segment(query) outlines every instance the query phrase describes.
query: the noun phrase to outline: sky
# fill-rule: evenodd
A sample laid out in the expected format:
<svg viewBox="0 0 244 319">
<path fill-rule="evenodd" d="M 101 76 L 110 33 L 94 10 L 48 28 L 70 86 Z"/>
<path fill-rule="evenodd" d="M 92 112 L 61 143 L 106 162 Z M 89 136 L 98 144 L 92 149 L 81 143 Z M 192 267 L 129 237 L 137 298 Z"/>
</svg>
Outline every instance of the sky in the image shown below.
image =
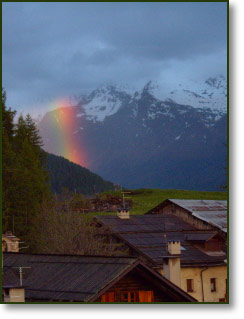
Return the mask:
<svg viewBox="0 0 244 319">
<path fill-rule="evenodd" d="M 226 75 L 227 61 L 227 4 L 219 2 L 183 2 L 173 3 L 168 2 L 110 3 L 42 2 L 10 3 L 3 3 L 2 36 L 3 85 L 7 93 L 7 105 L 21 113 L 29 113 L 36 116 L 57 107 L 56 100 L 89 93 L 94 89 L 106 83 L 123 84 L 137 88 L 141 88 L 150 80 L 166 83 L 176 84 L 180 82 L 189 80 L 200 81 L 221 74 Z"/>
</svg>

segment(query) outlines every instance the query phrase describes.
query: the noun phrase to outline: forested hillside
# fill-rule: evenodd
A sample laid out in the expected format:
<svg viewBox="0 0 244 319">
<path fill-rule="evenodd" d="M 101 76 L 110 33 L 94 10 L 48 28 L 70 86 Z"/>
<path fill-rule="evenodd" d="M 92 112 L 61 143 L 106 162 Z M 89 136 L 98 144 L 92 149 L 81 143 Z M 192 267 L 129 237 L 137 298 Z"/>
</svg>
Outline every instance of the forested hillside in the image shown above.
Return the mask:
<svg viewBox="0 0 244 319">
<path fill-rule="evenodd" d="M 45 165 L 50 177 L 50 183 L 52 192 L 61 193 L 65 189 L 71 192 L 75 192 L 85 194 L 85 195 L 90 194 L 98 193 L 102 192 L 106 190 L 110 190 L 114 189 L 114 184 L 110 182 L 104 180 L 99 176 L 93 173 L 87 169 L 81 166 L 71 162 L 63 157 L 54 155 L 46 152 Z"/>
</svg>

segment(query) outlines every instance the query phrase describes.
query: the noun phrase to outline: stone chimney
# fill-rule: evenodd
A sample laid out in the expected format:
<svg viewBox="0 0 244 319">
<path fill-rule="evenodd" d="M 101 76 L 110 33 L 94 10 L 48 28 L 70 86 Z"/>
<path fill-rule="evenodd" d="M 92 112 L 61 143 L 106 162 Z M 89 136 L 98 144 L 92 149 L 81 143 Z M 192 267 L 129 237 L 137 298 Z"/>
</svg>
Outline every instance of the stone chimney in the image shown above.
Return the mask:
<svg viewBox="0 0 244 319">
<path fill-rule="evenodd" d="M 25 302 L 25 289 L 22 287 L 11 287 L 9 288 L 3 287 L 3 301 L 6 302 Z"/>
<path fill-rule="evenodd" d="M 130 210 L 127 208 L 119 208 L 117 211 L 117 216 L 122 219 L 129 219 L 130 217 Z"/>
<path fill-rule="evenodd" d="M 181 253 L 181 246 L 180 241 L 168 241 L 167 246 L 168 253 L 171 255 L 180 255 Z"/>
<path fill-rule="evenodd" d="M 163 269 L 164 271 L 164 276 L 169 280 L 179 287 L 181 287 L 181 267 L 180 262 L 181 246 L 180 241 L 168 241 L 167 245 L 167 249 L 168 255 L 166 259 L 165 257 Z"/>
</svg>

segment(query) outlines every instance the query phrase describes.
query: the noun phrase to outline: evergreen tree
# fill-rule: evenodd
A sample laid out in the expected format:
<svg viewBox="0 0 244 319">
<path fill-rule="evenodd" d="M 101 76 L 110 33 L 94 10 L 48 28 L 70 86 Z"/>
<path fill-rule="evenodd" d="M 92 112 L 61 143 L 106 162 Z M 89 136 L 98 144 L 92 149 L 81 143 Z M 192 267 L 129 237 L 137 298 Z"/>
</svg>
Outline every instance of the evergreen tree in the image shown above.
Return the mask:
<svg viewBox="0 0 244 319">
<path fill-rule="evenodd" d="M 3 136 L 7 136 L 8 139 L 11 140 L 14 134 L 14 122 L 13 122 L 16 111 L 12 111 L 11 108 L 9 108 L 7 109 L 5 102 L 6 104 L 6 93 L 4 89 L 2 87 L 2 97 L 1 101 L 2 111 L 2 132 Z"/>
<path fill-rule="evenodd" d="M 41 210 L 43 198 L 47 200 L 51 197 L 47 180 L 47 174 L 41 162 L 43 154 L 40 148 L 42 143 L 37 130 L 33 121 L 28 114 L 24 120 L 23 116 L 19 117 L 16 125 L 14 125 L 14 119 L 15 111 L 6 108 L 6 92 L 2 97 L 3 131 L 3 222 L 3 231 L 11 230 L 24 241 L 31 250 L 35 250 L 34 234 L 36 227 L 37 217 Z"/>
<path fill-rule="evenodd" d="M 37 148 L 39 151 L 43 144 L 41 137 L 39 136 L 39 132 L 35 124 L 30 115 L 31 114 L 27 114 L 26 119 L 25 117 L 25 122 L 27 130 L 27 136 L 29 140 L 30 144 Z"/>
</svg>

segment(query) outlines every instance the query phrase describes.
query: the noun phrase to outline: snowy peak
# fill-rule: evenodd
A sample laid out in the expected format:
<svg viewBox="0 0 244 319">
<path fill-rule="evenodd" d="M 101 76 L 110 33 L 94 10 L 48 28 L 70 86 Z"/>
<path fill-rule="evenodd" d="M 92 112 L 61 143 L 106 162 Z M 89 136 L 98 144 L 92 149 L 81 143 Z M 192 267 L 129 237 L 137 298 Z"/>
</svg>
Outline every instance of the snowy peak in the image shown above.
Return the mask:
<svg viewBox="0 0 244 319">
<path fill-rule="evenodd" d="M 159 89 L 159 87 L 158 83 L 150 80 L 150 81 L 147 82 L 142 91 L 142 92 L 147 93 L 154 94 L 152 93 L 156 92 L 154 91 Z"/>
<path fill-rule="evenodd" d="M 115 85 L 106 85 L 100 87 L 92 92 L 85 100 L 79 103 L 83 108 L 87 119 L 95 121 L 103 121 L 107 117 L 112 115 L 118 112 L 121 107 L 123 103 L 132 97 L 127 93 L 118 89 Z"/>
<path fill-rule="evenodd" d="M 227 89 L 227 83 L 225 77 L 222 75 L 220 75 L 214 78 L 211 77 L 206 80 L 205 83 L 209 85 L 211 87 L 213 87 L 217 89 L 222 89 L 226 91 Z"/>
<path fill-rule="evenodd" d="M 156 83 L 148 82 L 142 91 L 145 92 L 145 90 L 157 99 L 161 101 L 173 101 L 178 104 L 184 105 L 188 105 L 197 108 L 209 108 L 216 111 L 220 111 L 226 113 L 227 109 L 227 87 L 226 80 L 224 76 L 221 75 L 214 78 L 209 78 L 205 81 L 197 82 L 199 81 L 188 81 L 183 84 L 173 85 L 161 85 L 161 86 Z"/>
<path fill-rule="evenodd" d="M 83 111 L 76 116 L 84 116 L 89 120 L 94 122 L 101 122 L 107 117 L 114 115 L 123 107 L 130 107 L 135 117 L 136 116 L 139 105 L 144 105 L 144 109 L 149 108 L 151 104 L 160 104 L 156 102 L 166 103 L 169 102 L 181 105 L 182 106 L 190 106 L 199 109 L 209 109 L 216 113 L 224 114 L 227 110 L 227 86 L 225 77 L 221 75 L 216 77 L 211 77 L 204 81 L 199 82 L 195 81 L 190 81 L 178 84 L 179 85 L 163 85 L 153 81 L 148 81 L 142 89 L 137 91 L 133 88 L 126 86 L 110 85 L 104 85 L 91 92 L 88 96 L 82 97 L 79 103 Z M 150 111 L 151 117 L 155 116 Z M 156 112 L 160 112 L 163 110 L 158 110 Z M 155 109 L 154 105 L 151 106 Z"/>
</svg>

